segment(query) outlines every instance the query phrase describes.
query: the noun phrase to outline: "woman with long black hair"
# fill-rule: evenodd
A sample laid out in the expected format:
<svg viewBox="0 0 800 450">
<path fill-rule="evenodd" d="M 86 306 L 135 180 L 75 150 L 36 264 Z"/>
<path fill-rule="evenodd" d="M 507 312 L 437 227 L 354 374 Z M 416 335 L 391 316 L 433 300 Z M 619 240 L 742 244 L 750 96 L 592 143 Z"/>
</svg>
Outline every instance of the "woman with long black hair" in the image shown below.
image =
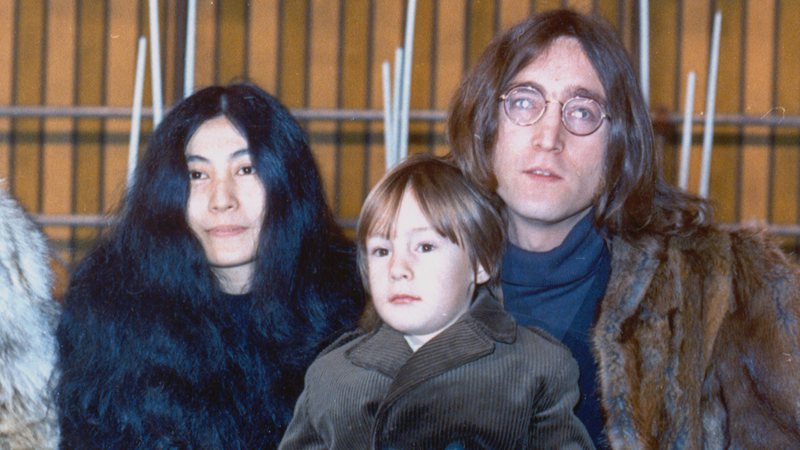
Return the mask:
<svg viewBox="0 0 800 450">
<path fill-rule="evenodd" d="M 61 377 L 57 390 L 63 448 L 268 448 L 277 446 L 302 387 L 303 373 L 321 346 L 354 324 L 363 303 L 352 247 L 337 227 L 327 206 L 317 169 L 301 127 L 277 100 L 250 83 L 203 89 L 178 104 L 155 131 L 113 227 L 74 272 L 58 331 Z"/>
</svg>

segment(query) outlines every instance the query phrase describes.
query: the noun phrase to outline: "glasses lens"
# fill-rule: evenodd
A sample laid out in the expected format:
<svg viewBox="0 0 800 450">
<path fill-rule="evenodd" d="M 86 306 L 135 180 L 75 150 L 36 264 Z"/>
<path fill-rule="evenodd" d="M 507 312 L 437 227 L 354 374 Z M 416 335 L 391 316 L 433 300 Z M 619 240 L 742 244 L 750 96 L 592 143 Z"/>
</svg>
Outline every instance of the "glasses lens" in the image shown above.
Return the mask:
<svg viewBox="0 0 800 450">
<path fill-rule="evenodd" d="M 522 86 L 512 89 L 506 96 L 504 102 L 504 108 L 507 115 L 511 121 L 518 125 L 524 126 L 533 124 L 540 118 L 545 108 L 545 100 L 542 94 L 537 90 L 528 86 Z"/>
<path fill-rule="evenodd" d="M 563 122 L 567 129 L 574 134 L 579 135 L 586 135 L 592 133 L 600 126 L 603 119 L 603 112 L 601 106 L 595 101 L 591 99 L 579 97 L 575 97 L 567 101 L 563 107 Z"/>
</svg>

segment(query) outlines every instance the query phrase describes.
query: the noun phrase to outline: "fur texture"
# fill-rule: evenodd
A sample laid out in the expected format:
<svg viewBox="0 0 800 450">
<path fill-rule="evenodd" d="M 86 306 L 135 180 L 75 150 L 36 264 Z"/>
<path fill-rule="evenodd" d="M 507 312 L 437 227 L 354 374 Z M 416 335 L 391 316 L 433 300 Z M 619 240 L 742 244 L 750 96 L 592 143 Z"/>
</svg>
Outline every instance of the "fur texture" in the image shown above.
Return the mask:
<svg viewBox="0 0 800 450">
<path fill-rule="evenodd" d="M 56 448 L 58 441 L 58 429 L 51 388 L 56 357 L 54 333 L 59 307 L 51 297 L 52 276 L 48 263 L 48 252 L 44 237 L 12 199 L 0 189 L 0 449 L 41 449 Z"/>
<path fill-rule="evenodd" d="M 646 448 L 800 448 L 800 271 L 770 242 L 754 231 L 725 232 L 713 229 L 697 236 L 641 240 L 636 248 L 618 238 L 612 243 L 612 276 L 594 332 L 595 351 L 599 362 L 603 406 L 607 413 L 607 432 L 612 447 L 629 449 Z"/>
</svg>

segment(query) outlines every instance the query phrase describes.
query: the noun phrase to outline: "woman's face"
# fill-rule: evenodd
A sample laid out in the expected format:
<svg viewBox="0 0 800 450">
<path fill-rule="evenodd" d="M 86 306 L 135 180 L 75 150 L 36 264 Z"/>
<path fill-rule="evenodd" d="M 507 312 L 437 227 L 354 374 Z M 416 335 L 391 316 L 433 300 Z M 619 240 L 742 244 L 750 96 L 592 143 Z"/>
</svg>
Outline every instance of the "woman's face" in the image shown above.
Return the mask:
<svg viewBox="0 0 800 450">
<path fill-rule="evenodd" d="M 246 139 L 225 116 L 218 116 L 203 123 L 192 136 L 186 148 L 186 157 L 190 180 L 190 191 L 187 208 L 187 221 L 191 229 L 202 245 L 206 256 L 224 292 L 234 294 L 249 292 L 254 269 L 260 233 L 266 212 L 266 191 L 254 168 Z"/>
</svg>

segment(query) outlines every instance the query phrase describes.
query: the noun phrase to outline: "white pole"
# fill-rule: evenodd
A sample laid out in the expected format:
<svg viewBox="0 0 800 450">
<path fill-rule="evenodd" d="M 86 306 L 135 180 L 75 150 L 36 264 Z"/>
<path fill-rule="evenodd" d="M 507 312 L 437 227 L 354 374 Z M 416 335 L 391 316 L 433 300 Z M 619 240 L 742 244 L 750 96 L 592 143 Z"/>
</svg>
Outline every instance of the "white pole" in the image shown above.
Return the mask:
<svg viewBox="0 0 800 450">
<path fill-rule="evenodd" d="M 413 58 L 413 44 L 416 4 L 416 0 L 409 0 L 407 12 L 404 45 L 403 67 L 402 80 L 402 98 L 400 126 L 400 137 L 401 143 L 399 149 L 399 159 L 404 159 L 408 153 L 410 95 L 412 62 Z"/>
<path fill-rule="evenodd" d="M 138 39 L 138 47 L 136 65 L 134 93 L 132 112 L 132 121 L 129 142 L 129 147 L 127 177 L 127 185 L 129 189 L 132 186 L 133 178 L 138 159 L 138 149 L 140 136 L 144 81 L 145 60 L 146 46 L 146 38 L 143 36 Z"/>
<path fill-rule="evenodd" d="M 691 154 L 692 120 L 694 105 L 694 100 L 696 79 L 696 75 L 694 71 L 689 71 L 687 80 L 684 113 L 682 135 L 682 140 L 680 158 L 679 183 L 679 187 L 684 190 L 688 189 L 689 166 Z"/>
<path fill-rule="evenodd" d="M 151 55 L 152 88 L 153 114 L 154 128 L 158 126 L 162 118 L 163 108 L 160 55 L 159 27 L 158 8 L 158 0 L 149 0 L 149 17 L 150 33 Z"/>
<path fill-rule="evenodd" d="M 712 41 L 709 70 L 704 130 L 700 185 L 699 193 L 702 197 L 707 198 L 709 193 L 710 175 L 710 168 L 712 152 L 716 91 L 718 71 L 721 22 L 721 12 L 717 11 L 714 17 Z"/>
<path fill-rule="evenodd" d="M 196 29 L 196 0 L 188 0 L 187 10 L 186 39 L 184 73 L 184 99 L 192 94 L 194 81 L 195 57 Z"/>
<path fill-rule="evenodd" d="M 392 105 L 392 114 L 393 126 L 392 131 L 393 143 L 391 157 L 391 164 L 387 166 L 387 170 L 391 169 L 399 160 L 400 134 L 400 125 L 401 117 L 400 110 L 401 100 L 400 102 L 401 94 L 402 63 L 404 55 L 403 48 L 397 48 L 395 52 L 393 88 Z"/>
<path fill-rule="evenodd" d="M 395 143 L 393 134 L 394 128 L 394 120 L 392 116 L 391 74 L 390 64 L 387 60 L 382 63 L 382 89 L 383 93 L 384 125 L 385 166 L 387 170 L 393 165 L 391 159 L 394 152 L 393 148 Z"/>
<path fill-rule="evenodd" d="M 649 70 L 649 61 L 650 57 L 649 52 L 649 0 L 640 0 L 640 73 L 641 87 L 646 105 L 649 107 L 649 95 L 650 91 Z"/>
</svg>

